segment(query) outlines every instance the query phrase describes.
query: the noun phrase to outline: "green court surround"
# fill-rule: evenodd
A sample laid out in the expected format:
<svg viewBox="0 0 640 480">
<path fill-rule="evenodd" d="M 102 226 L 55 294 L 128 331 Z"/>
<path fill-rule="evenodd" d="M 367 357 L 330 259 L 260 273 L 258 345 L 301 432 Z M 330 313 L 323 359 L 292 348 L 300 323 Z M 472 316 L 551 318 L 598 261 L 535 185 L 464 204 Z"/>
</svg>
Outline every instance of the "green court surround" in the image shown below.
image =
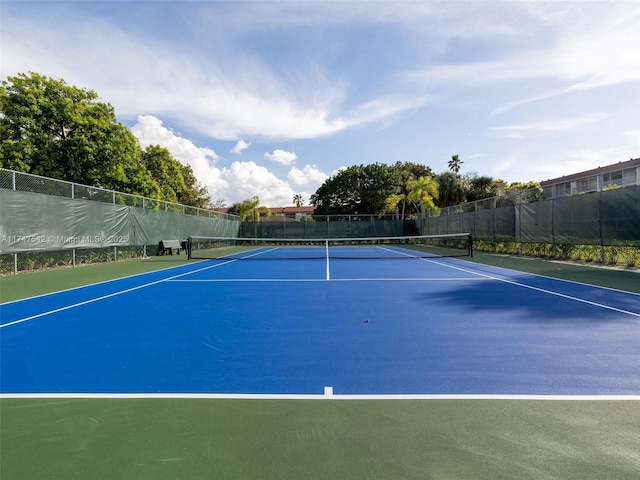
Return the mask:
<svg viewBox="0 0 640 480">
<path fill-rule="evenodd" d="M 0 479 L 17 479 L 211 479 L 524 479 L 629 480 L 638 478 L 640 462 L 640 400 L 395 400 L 115 399 L 0 399 Z M 0 299 L 4 302 L 177 265 L 184 262 L 184 257 L 136 260 L 4 277 L 0 278 Z M 640 293 L 640 275 L 634 271 L 478 253 L 473 261 Z"/>
</svg>

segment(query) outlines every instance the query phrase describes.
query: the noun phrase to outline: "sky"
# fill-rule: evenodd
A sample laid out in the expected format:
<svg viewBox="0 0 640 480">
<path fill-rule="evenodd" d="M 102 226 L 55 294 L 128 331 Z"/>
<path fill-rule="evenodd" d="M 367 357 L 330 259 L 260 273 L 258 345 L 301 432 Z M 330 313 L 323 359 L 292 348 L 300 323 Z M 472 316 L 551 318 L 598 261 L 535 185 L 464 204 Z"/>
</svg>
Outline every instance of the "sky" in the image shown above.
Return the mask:
<svg viewBox="0 0 640 480">
<path fill-rule="evenodd" d="M 410 162 L 428 165 L 436 174 L 446 171 L 452 155 L 460 156 L 462 174 L 489 176 L 509 182 L 540 181 L 640 157 L 640 1 L 323 1 L 62 1 L 2 0 L 0 7 L 0 77 L 33 71 L 94 92 L 114 107 L 118 121 L 130 128 L 141 144 L 165 146 L 176 159 L 191 166 L 200 183 L 207 187 L 212 200 L 228 205 L 256 196 L 268 207 L 293 205 L 293 196 L 301 194 L 305 205 L 323 182 L 344 167 L 360 164 Z"/>
</svg>

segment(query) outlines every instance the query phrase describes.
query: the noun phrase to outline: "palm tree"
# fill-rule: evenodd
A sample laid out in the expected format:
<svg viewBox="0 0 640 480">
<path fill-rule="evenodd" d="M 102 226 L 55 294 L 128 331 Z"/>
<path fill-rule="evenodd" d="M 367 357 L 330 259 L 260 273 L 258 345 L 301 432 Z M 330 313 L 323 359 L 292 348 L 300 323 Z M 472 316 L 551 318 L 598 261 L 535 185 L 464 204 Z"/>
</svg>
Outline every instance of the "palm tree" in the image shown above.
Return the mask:
<svg viewBox="0 0 640 480">
<path fill-rule="evenodd" d="M 397 214 L 398 206 L 401 205 L 399 215 L 403 221 L 405 217 L 405 212 L 408 200 L 408 196 L 411 189 L 409 186 L 410 182 L 415 180 L 415 177 L 412 171 L 407 168 L 401 168 L 398 174 L 399 176 L 399 193 L 393 194 L 386 198 L 387 212 L 395 211 Z M 401 165 L 399 161 L 397 165 Z"/>
<path fill-rule="evenodd" d="M 400 219 L 404 219 L 405 212 L 406 198 L 407 196 L 403 193 L 399 193 L 397 194 L 393 194 L 386 198 L 387 210 L 390 212 L 395 211 L 400 203 L 402 204 L 400 215 Z"/>
<path fill-rule="evenodd" d="M 429 176 L 422 176 L 417 179 L 409 181 L 407 185 L 409 189 L 409 193 L 407 196 L 407 200 L 416 207 L 417 213 L 420 213 L 424 211 L 437 210 L 434 200 L 438 198 L 439 194 L 439 187 L 437 182 Z"/>
<path fill-rule="evenodd" d="M 300 208 L 303 204 L 303 198 L 301 194 L 295 194 L 293 198 L 293 203 L 294 203 L 296 207 Z"/>
<path fill-rule="evenodd" d="M 448 162 L 448 166 L 451 171 L 456 174 L 458 174 L 460 170 L 462 163 L 465 163 L 461 160 L 460 160 L 458 155 L 457 154 L 452 156 L 451 160 Z"/>
<path fill-rule="evenodd" d="M 260 202 L 259 197 L 255 196 L 250 199 L 245 200 L 240 203 L 238 207 L 238 213 L 240 217 L 241 221 L 260 221 L 261 213 L 265 212 L 267 216 L 271 216 L 271 211 L 266 207 L 260 206 Z"/>
</svg>

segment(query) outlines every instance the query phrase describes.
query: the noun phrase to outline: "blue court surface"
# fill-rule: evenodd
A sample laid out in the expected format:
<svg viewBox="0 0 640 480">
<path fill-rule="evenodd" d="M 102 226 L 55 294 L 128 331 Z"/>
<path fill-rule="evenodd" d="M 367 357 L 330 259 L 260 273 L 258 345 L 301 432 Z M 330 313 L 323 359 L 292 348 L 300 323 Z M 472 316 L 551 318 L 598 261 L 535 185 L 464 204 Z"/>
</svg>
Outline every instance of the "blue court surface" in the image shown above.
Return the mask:
<svg viewBox="0 0 640 480">
<path fill-rule="evenodd" d="M 273 260 L 210 260 L 29 299 L 0 305 L 1 394 L 140 394 L 321 395 L 330 392 L 334 395 L 640 395 L 640 295 L 532 275 L 450 258 L 414 258 L 389 250 L 389 257 L 372 260 L 345 259 Z"/>
</svg>

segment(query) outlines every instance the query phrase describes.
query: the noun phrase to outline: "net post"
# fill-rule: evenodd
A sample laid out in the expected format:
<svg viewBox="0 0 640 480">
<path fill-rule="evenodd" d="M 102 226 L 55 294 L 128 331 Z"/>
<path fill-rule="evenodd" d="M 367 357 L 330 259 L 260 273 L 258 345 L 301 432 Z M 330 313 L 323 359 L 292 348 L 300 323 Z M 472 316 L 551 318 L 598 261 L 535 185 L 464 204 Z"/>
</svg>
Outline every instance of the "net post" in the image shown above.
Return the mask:
<svg viewBox="0 0 640 480">
<path fill-rule="evenodd" d="M 468 239 L 468 245 L 469 257 L 472 258 L 473 258 L 473 236 L 470 232 Z"/>
<path fill-rule="evenodd" d="M 192 259 L 192 238 L 193 237 L 189 236 L 187 238 L 187 243 L 186 247 L 187 253 L 187 259 L 190 260 Z"/>
</svg>

